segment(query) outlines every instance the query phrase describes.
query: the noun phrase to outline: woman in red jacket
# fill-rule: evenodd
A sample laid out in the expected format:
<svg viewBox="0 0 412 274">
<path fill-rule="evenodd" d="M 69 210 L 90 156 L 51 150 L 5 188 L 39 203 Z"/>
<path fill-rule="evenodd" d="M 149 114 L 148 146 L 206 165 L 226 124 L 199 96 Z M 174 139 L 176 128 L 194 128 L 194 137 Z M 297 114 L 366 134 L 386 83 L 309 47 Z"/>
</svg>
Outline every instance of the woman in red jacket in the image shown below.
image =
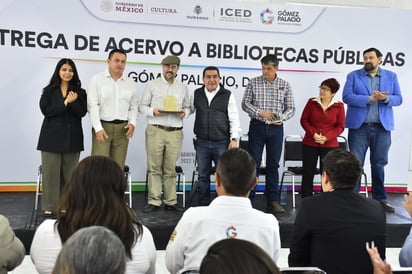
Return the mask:
<svg viewBox="0 0 412 274">
<path fill-rule="evenodd" d="M 318 159 L 320 156 L 320 168 L 322 171 L 322 161 L 324 156 L 331 150 L 340 147 L 337 138 L 344 130 L 345 120 L 344 104 L 334 98 L 340 86 L 337 80 L 332 77 L 323 81 L 320 86 L 319 96 L 314 98 L 309 99 L 302 113 L 300 122 L 305 132 L 302 149 L 303 155 L 303 168 L 301 198 L 313 195 L 313 181 L 316 169 Z"/>
</svg>

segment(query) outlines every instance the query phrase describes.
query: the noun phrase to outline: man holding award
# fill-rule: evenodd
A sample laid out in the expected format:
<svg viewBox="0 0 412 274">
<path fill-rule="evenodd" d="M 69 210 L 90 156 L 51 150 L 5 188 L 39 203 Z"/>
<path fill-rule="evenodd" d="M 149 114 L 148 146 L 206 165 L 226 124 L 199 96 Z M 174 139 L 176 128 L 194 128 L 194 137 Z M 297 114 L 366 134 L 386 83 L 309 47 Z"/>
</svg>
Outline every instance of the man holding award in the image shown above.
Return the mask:
<svg viewBox="0 0 412 274">
<path fill-rule="evenodd" d="M 181 150 L 183 138 L 183 119 L 191 114 L 190 105 L 190 101 L 187 86 L 175 78 L 180 64 L 180 60 L 177 56 L 169 55 L 162 60 L 162 73 L 161 77 L 150 81 L 147 85 L 138 110 L 147 117 L 147 127 L 145 132 L 147 159 L 148 185 L 148 203 L 144 208 L 143 212 L 148 213 L 160 208 L 162 201 L 161 195 L 163 182 L 163 200 L 166 210 L 181 211 L 185 210 L 177 204 L 177 200 L 175 180 L 176 174 L 175 169 L 175 165 Z"/>
</svg>

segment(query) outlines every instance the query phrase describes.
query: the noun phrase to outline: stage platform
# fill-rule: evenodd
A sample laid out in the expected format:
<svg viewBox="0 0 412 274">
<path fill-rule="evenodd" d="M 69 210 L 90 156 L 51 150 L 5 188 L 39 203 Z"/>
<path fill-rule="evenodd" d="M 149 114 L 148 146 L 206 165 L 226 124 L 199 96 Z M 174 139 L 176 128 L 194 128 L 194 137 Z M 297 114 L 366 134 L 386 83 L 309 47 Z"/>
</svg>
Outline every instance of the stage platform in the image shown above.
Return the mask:
<svg viewBox="0 0 412 274">
<path fill-rule="evenodd" d="M 30 225 L 30 221 L 33 211 L 35 194 L 32 192 L 2 192 L 0 195 L 0 214 L 5 215 L 9 220 L 11 225 L 18 235 L 25 243 L 26 247 L 30 246 L 31 240 L 36 224 Z M 166 247 L 169 237 L 180 217 L 181 213 L 166 211 L 162 208 L 151 213 L 143 213 L 143 207 L 145 203 L 144 192 L 133 192 L 133 207 L 141 220 L 152 232 L 158 250 L 162 250 Z M 387 221 L 387 247 L 392 248 L 401 247 L 406 236 L 408 235 L 412 221 L 408 214 L 402 206 L 403 197 L 403 193 L 388 193 L 388 201 L 396 207 L 396 213 L 386 213 Z M 292 195 L 289 191 L 288 203 L 285 213 L 280 213 L 275 215 L 280 223 L 280 228 L 282 248 L 289 248 L 292 233 L 292 227 L 295 217 L 300 205 L 300 197 L 296 195 L 296 209 L 292 208 Z M 265 203 L 263 195 L 256 195 L 256 208 L 264 211 Z M 37 225 L 44 219 L 40 214 L 37 221 Z M 182 195 L 178 195 L 180 201 Z"/>
</svg>

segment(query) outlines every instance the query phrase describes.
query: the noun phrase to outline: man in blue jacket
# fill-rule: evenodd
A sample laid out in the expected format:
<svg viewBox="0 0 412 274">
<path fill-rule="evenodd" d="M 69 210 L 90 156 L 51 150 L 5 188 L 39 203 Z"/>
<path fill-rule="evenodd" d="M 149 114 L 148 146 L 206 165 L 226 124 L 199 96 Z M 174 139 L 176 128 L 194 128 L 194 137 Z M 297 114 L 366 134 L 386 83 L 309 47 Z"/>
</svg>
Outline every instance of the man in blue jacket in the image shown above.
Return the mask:
<svg viewBox="0 0 412 274">
<path fill-rule="evenodd" d="M 402 98 L 397 76 L 394 72 L 380 68 L 379 65 L 382 60 L 382 54 L 377 48 L 370 48 L 363 51 L 364 63 L 364 68 L 349 73 L 343 91 L 343 100 L 347 105 L 346 126 L 349 130 L 348 135 L 349 146 L 351 151 L 356 155 L 363 165 L 368 147 L 370 150 L 371 174 L 372 178 L 372 193 L 373 199 L 379 201 L 385 211 L 394 213 L 395 209 L 386 201 L 387 195 L 384 186 L 384 168 L 388 161 L 388 154 L 391 143 L 391 132 L 394 128 L 393 106 L 399 106 L 402 102 Z"/>
</svg>

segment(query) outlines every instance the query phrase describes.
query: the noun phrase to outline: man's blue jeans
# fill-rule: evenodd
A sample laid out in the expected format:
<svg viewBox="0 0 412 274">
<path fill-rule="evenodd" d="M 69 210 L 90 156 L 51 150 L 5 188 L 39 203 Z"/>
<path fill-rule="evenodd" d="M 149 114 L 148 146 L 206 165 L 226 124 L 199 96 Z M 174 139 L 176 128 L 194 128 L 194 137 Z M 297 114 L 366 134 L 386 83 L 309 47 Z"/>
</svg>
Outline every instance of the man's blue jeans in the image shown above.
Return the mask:
<svg viewBox="0 0 412 274">
<path fill-rule="evenodd" d="M 216 167 L 217 166 L 218 160 L 221 155 L 227 150 L 230 142 L 229 138 L 221 140 L 216 140 L 216 141 L 204 139 L 197 138 L 196 143 L 196 157 L 198 165 L 198 169 L 199 199 L 200 205 L 208 205 L 210 201 L 210 178 L 212 165 L 212 161 Z"/>
<path fill-rule="evenodd" d="M 391 143 L 391 132 L 384 129 L 381 124 L 368 124 L 364 123 L 359 129 L 349 129 L 348 138 L 350 151 L 354 153 L 358 158 L 363 166 L 365 161 L 365 157 L 368 147 L 370 150 L 370 159 L 372 183 L 372 198 L 378 201 L 383 201 L 387 199 L 386 191 L 384 185 L 385 176 L 384 169 L 388 162 L 388 154 Z M 359 191 L 360 187 L 360 181 L 356 190 Z"/>
<path fill-rule="evenodd" d="M 254 119 L 252 119 L 249 126 L 248 138 L 249 142 L 248 146 L 249 152 L 253 159 L 256 161 L 257 175 L 261 164 L 263 150 L 266 144 L 266 173 L 265 192 L 266 200 L 268 204 L 279 200 L 279 192 L 278 188 L 279 180 L 279 163 L 282 151 L 284 134 L 283 125 L 278 126 L 276 125 L 269 125 Z M 250 195 L 251 200 L 253 201 L 255 196 L 255 190 L 253 190 Z"/>
</svg>

